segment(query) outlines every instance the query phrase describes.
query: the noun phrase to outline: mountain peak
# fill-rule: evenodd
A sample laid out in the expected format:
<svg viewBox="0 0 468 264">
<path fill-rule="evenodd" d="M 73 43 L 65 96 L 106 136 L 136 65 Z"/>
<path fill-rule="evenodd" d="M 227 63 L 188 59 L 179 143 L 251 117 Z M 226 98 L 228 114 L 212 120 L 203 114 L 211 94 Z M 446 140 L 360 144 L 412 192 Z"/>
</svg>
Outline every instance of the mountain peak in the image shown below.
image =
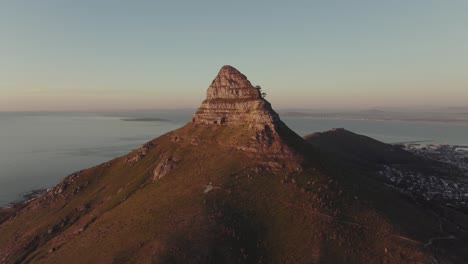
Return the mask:
<svg viewBox="0 0 468 264">
<path fill-rule="evenodd" d="M 224 65 L 220 70 L 216 77 L 212 82 L 207 92 L 207 99 L 260 99 L 261 97 L 260 93 L 250 82 L 245 75 L 244 75 L 235 68 L 228 65 Z"/>
<path fill-rule="evenodd" d="M 221 68 L 219 72 L 212 82 L 207 91 L 207 96 L 200 107 L 193 116 L 192 123 L 218 125 L 224 124 L 229 125 L 243 125 L 247 124 L 262 130 L 267 126 L 274 130 L 281 121 L 277 113 L 273 111 L 271 104 L 262 97 L 259 90 L 250 83 L 246 76 L 232 66 L 226 65 Z"/>
</svg>

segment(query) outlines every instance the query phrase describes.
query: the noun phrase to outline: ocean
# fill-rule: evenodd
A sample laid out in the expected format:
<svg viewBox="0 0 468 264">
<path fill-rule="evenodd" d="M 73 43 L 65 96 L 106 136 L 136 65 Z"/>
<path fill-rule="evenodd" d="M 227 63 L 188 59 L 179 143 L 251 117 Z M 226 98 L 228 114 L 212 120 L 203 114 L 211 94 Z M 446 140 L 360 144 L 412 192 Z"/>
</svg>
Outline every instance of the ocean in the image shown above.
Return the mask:
<svg viewBox="0 0 468 264">
<path fill-rule="evenodd" d="M 101 112 L 97 113 L 70 112 L 56 113 L 0 113 L 0 206 L 4 206 L 12 202 L 21 200 L 23 195 L 32 190 L 47 188 L 53 186 L 66 176 L 76 171 L 93 166 L 122 155 L 150 140 L 183 125 L 189 121 L 194 110 L 160 110 L 152 111 Z M 421 141 L 430 144 L 468 145 L 468 124 L 462 123 L 419 122 L 364 120 L 325 119 L 302 117 L 285 117 L 281 119 L 292 129 L 301 136 L 315 132 L 325 131 L 334 128 L 344 128 L 353 132 L 365 135 L 387 143 Z"/>
</svg>

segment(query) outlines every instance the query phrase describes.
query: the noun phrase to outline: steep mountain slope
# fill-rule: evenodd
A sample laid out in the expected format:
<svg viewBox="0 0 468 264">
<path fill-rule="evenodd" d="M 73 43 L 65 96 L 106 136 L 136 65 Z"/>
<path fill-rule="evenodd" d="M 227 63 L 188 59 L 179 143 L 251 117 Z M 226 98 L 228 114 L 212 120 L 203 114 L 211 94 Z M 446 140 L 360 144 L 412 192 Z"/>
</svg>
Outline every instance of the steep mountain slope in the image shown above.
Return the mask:
<svg viewBox="0 0 468 264">
<path fill-rule="evenodd" d="M 0 262 L 5 263 L 349 263 L 371 263 L 434 262 L 438 259 L 450 262 L 462 262 L 465 256 L 457 251 L 463 241 L 453 240 L 453 249 L 428 242 L 433 238 L 447 235 L 440 227 L 440 218 L 393 189 L 370 177 L 331 161 L 330 154 L 304 140 L 284 125 L 269 104 L 240 72 L 229 66 L 223 66 L 208 90 L 207 98 L 188 124 L 149 142 L 125 156 L 71 175 L 46 193 L 16 211 L 15 215 L 0 225 Z"/>
</svg>

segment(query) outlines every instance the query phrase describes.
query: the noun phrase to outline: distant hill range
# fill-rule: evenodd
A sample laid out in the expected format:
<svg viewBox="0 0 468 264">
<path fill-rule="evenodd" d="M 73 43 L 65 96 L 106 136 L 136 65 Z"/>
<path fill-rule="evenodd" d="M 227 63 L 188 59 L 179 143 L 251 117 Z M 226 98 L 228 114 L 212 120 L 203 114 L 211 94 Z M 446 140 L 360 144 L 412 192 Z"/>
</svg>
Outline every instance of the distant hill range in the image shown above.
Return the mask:
<svg viewBox="0 0 468 264">
<path fill-rule="evenodd" d="M 10 209 L 4 209 L 0 219 L 0 263 L 468 263 L 468 239 L 465 231 L 468 227 L 468 215 L 463 211 L 404 192 L 378 172 L 385 166 L 398 166 L 457 180 L 456 169 L 425 160 L 403 150 L 342 129 L 300 137 L 286 126 L 262 95 L 238 70 L 230 66 L 223 66 L 209 87 L 205 99 L 188 124 L 153 140 L 126 155 L 72 174 L 37 198 Z"/>
<path fill-rule="evenodd" d="M 171 120 L 160 118 L 123 118 L 122 121 L 133 122 L 168 122 Z"/>
<path fill-rule="evenodd" d="M 358 111 L 354 110 L 346 111 L 326 111 L 316 110 L 286 111 L 283 114 L 284 117 L 309 118 L 336 119 L 371 120 L 389 120 L 412 121 L 441 122 L 445 122 L 468 123 L 468 111 L 463 111 L 463 108 L 455 108 L 460 111 L 455 111 L 455 109 L 442 109 L 438 110 L 432 109 L 423 111 L 419 110 L 390 110 L 392 111 L 387 110 L 371 109 Z"/>
</svg>

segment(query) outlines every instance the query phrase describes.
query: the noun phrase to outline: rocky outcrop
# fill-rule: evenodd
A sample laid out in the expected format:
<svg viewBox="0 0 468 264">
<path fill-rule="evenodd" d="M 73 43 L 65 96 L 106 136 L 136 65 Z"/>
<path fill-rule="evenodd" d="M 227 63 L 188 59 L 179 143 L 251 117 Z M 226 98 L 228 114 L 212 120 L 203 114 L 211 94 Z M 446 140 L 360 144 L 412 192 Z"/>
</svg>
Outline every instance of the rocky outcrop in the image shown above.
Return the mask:
<svg viewBox="0 0 468 264">
<path fill-rule="evenodd" d="M 207 92 L 207 99 L 221 99 L 219 98 L 228 99 L 260 99 L 261 96 L 258 90 L 254 87 L 252 85 L 245 75 L 241 73 L 233 67 L 228 65 L 224 65 L 220 70 L 218 74 L 212 82 Z"/>
<path fill-rule="evenodd" d="M 243 151 L 252 156 L 258 156 L 259 153 L 268 153 L 268 158 L 264 161 L 259 161 L 259 165 L 263 168 L 262 170 L 278 171 L 283 168 L 296 171 L 300 170 L 300 159 L 296 158 L 295 151 L 289 146 L 296 141 L 302 144 L 303 139 L 292 131 L 280 120 L 279 116 L 272 108 L 270 103 L 263 98 L 261 91 L 251 84 L 247 77 L 231 66 L 225 65 L 221 69 L 207 90 L 206 98 L 193 116 L 192 120 L 192 124 L 197 125 L 204 125 L 211 126 L 215 129 L 219 126 L 226 126 L 232 128 L 233 134 L 241 134 L 236 140 L 222 140 L 217 143 Z M 272 160 L 281 160 L 283 159 L 290 161 L 287 165 L 283 163 L 280 165 L 271 163 Z M 198 139 L 194 138 L 191 143 L 197 146 L 199 145 Z"/>
<path fill-rule="evenodd" d="M 248 125 L 262 130 L 267 126 L 274 131 L 280 121 L 278 114 L 273 111 L 270 103 L 263 98 L 259 90 L 252 85 L 245 76 L 232 66 L 227 65 L 222 67 L 218 74 L 212 82 L 208 89 L 206 100 L 203 101 L 201 106 L 193 116 L 192 123 L 220 125 Z"/>
<path fill-rule="evenodd" d="M 145 157 L 149 148 L 153 147 L 153 143 L 149 142 L 144 144 L 137 150 L 136 149 L 136 153 L 133 155 L 126 157 L 125 163 L 130 165 L 131 166 L 132 166 L 139 161 L 144 157 Z"/>
<path fill-rule="evenodd" d="M 158 180 L 165 176 L 166 175 L 174 169 L 176 164 L 177 160 L 171 156 L 163 158 L 161 160 L 156 166 L 153 171 L 153 180 Z"/>
</svg>

